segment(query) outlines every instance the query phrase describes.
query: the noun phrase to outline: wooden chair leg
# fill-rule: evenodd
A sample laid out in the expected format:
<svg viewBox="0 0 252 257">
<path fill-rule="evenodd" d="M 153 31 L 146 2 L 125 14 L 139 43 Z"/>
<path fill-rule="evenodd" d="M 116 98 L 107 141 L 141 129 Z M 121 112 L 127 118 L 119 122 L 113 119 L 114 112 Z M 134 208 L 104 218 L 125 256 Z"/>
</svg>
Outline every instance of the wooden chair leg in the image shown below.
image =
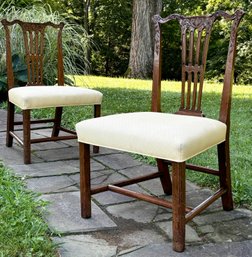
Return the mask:
<svg viewBox="0 0 252 257">
<path fill-rule="evenodd" d="M 23 110 L 23 138 L 24 162 L 26 164 L 30 164 L 31 162 L 31 142 L 30 137 L 31 139 L 30 119 L 30 110 Z"/>
<path fill-rule="evenodd" d="M 94 105 L 94 118 L 100 117 L 101 113 L 101 105 Z M 99 153 L 99 147 L 97 146 L 93 146 L 93 153 Z"/>
<path fill-rule="evenodd" d="M 181 163 L 172 163 L 172 198 L 173 210 L 172 208 L 173 216 L 173 250 L 179 252 L 183 252 L 185 248 L 185 209 L 186 205 L 185 200 L 185 162 Z"/>
<path fill-rule="evenodd" d="M 167 195 L 171 195 L 172 193 L 172 185 L 170 176 L 169 171 L 168 165 L 162 160 L 160 159 L 156 159 L 159 172 L 162 172 L 163 175 L 160 178 L 164 193 Z"/>
<path fill-rule="evenodd" d="M 55 119 L 53 128 L 52 133 L 52 137 L 57 137 L 59 134 L 61 122 L 62 115 L 63 109 L 63 107 L 56 107 L 55 110 L 55 116 L 54 120 Z"/>
<path fill-rule="evenodd" d="M 223 195 L 222 196 L 222 201 L 223 209 L 227 211 L 233 210 L 233 205 L 232 188 L 231 181 L 230 162 L 229 143 L 226 141 L 217 146 L 218 152 L 218 158 L 220 174 L 220 187 L 225 189 L 228 191 Z"/>
<path fill-rule="evenodd" d="M 84 218 L 90 218 L 91 216 L 91 198 L 90 177 L 90 145 L 82 143 L 79 143 L 80 165 L 80 188 L 81 212 L 81 216 Z"/>
<path fill-rule="evenodd" d="M 11 147 L 13 144 L 13 138 L 10 134 L 10 131 L 14 131 L 14 117 L 15 107 L 13 103 L 12 105 L 12 103 L 8 101 L 7 114 L 7 123 L 6 140 L 6 145 L 7 147 Z"/>
</svg>

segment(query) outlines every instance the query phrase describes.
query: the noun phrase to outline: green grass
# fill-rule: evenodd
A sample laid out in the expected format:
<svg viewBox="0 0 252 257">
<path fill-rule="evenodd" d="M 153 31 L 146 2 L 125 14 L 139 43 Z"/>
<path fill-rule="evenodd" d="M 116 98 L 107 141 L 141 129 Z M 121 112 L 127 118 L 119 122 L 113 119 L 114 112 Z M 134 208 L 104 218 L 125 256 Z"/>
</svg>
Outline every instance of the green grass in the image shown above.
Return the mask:
<svg viewBox="0 0 252 257">
<path fill-rule="evenodd" d="M 233 191 L 234 199 L 236 204 L 246 206 L 252 208 L 252 151 L 251 147 L 252 129 L 252 86 L 238 86 L 234 85 L 233 90 L 232 110 L 231 119 L 231 136 L 230 140 L 231 160 Z M 151 80 L 142 80 L 115 78 L 91 76 L 75 76 L 75 82 L 78 86 L 82 86 L 96 89 L 102 92 L 104 96 L 102 108 L 102 115 L 107 115 L 116 113 L 142 111 L 146 111 L 150 110 L 151 100 Z M 203 111 L 207 117 L 214 118 L 218 118 L 220 96 L 222 89 L 222 85 L 208 82 L 204 87 L 203 104 Z M 162 110 L 165 112 L 174 112 L 179 109 L 180 86 L 179 82 L 164 81 L 162 84 L 163 93 L 162 94 Z M 74 129 L 75 123 L 83 119 L 92 117 L 92 107 L 71 107 L 65 109 L 63 119 L 66 126 Z M 207 186 L 213 188 L 216 183 L 216 177 L 210 176 L 196 172 L 189 172 L 187 174 L 189 179 L 203 186 Z M 215 167 L 217 166 L 216 149 L 212 149 L 191 160 L 194 163 Z M 34 117 L 50 116 L 52 111 L 47 109 L 34 112 Z M 142 157 L 137 157 L 154 164 L 153 159 Z"/>
<path fill-rule="evenodd" d="M 43 201 L 38 199 L 34 193 L 25 190 L 23 182 L 19 179 L 14 177 L 9 170 L 4 167 L 2 163 L 0 163 L 0 257 L 15 256 L 23 257 L 36 256 L 36 257 L 43 256 L 56 256 L 56 247 L 49 238 L 49 230 L 47 225 L 42 218 L 42 215 L 45 210 L 46 203 Z"/>
</svg>

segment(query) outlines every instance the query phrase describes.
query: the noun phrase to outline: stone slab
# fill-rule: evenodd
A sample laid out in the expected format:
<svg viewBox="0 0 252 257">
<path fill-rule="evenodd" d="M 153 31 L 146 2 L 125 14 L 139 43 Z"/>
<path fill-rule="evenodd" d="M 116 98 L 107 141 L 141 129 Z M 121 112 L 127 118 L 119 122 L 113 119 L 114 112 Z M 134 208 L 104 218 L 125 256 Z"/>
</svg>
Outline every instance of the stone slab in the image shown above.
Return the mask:
<svg viewBox="0 0 252 257">
<path fill-rule="evenodd" d="M 252 257 L 252 241 L 242 241 L 244 242 L 239 242 L 223 244 L 205 244 L 201 246 L 188 246 L 184 252 L 180 253 L 174 252 L 172 249 L 172 243 L 162 244 L 151 244 L 145 247 L 136 250 L 129 253 L 119 253 L 118 256 L 129 257 L 163 257 L 167 256 L 172 257 L 218 257 Z"/>
<path fill-rule="evenodd" d="M 228 242 L 241 241 L 245 240 L 252 239 L 252 219 L 242 218 L 241 219 L 237 219 L 229 221 L 216 223 L 213 224 L 214 231 L 212 234 L 208 234 L 208 237 L 212 239 L 215 242 Z"/>
<path fill-rule="evenodd" d="M 133 220 L 140 223 L 148 223 L 152 222 L 155 218 L 158 212 L 158 206 L 148 203 L 140 201 L 135 201 L 135 202 L 120 204 L 108 207 L 107 210 L 110 214 L 116 217 L 125 219 L 126 220 Z"/>
<path fill-rule="evenodd" d="M 60 253 L 64 256 L 79 256 L 79 251 L 83 254 L 80 256 L 107 256 L 107 249 L 111 253 L 110 249 L 116 250 L 116 253 L 124 249 L 123 252 L 127 252 L 132 251 L 150 244 L 161 243 L 167 242 L 167 238 L 153 227 L 150 227 L 146 229 L 138 225 L 134 223 L 119 224 L 123 226 L 115 230 L 94 232 L 88 234 L 80 235 L 65 236 L 60 238 L 54 238 L 55 243 L 62 243 L 60 249 Z M 74 252 L 77 247 L 78 252 Z M 110 256 L 118 256 L 117 254 Z M 104 249 L 104 252 L 100 251 Z"/>
<path fill-rule="evenodd" d="M 157 172 L 157 167 L 144 164 L 141 165 L 128 168 L 121 170 L 119 170 L 120 173 L 130 178 L 134 178 L 134 177 L 146 175 L 152 173 Z M 155 179 L 139 183 L 144 189 L 150 192 L 154 195 L 161 196 L 159 195 L 164 195 L 164 194 L 161 183 L 159 178 Z M 186 191 L 189 192 L 193 191 L 193 193 L 196 189 L 200 189 L 201 188 L 187 181 L 186 186 Z"/>
<path fill-rule="evenodd" d="M 156 215 L 153 221 L 154 222 L 158 222 L 171 220 L 172 218 L 172 210 L 167 208 L 161 207 L 159 207 Z"/>
<path fill-rule="evenodd" d="M 0 132 L 0 147 L 4 147 L 6 143 L 6 132 Z"/>
<path fill-rule="evenodd" d="M 163 257 L 167 256 L 172 257 L 180 257 L 189 256 L 173 252 L 172 248 L 171 243 L 164 243 L 162 244 L 151 244 L 135 249 L 134 248 L 127 251 L 123 251 L 119 252 L 118 256 L 129 257 Z"/>
<path fill-rule="evenodd" d="M 63 144 L 62 141 L 54 141 L 56 142 L 50 141 L 52 142 L 36 143 L 31 145 L 31 147 L 33 151 L 38 150 L 43 150 L 54 149 L 67 147 L 67 145 Z M 37 130 L 32 130 L 31 133 L 31 139 L 45 138 L 45 136 L 38 133 L 37 134 Z M 14 132 L 22 139 L 23 139 L 23 132 L 22 130 Z M 51 129 L 50 132 L 51 134 Z"/>
<path fill-rule="evenodd" d="M 209 189 L 203 188 L 200 189 L 190 190 L 186 194 L 186 205 L 188 206 L 195 207 L 204 201 L 214 193 Z M 219 198 L 213 203 L 205 210 L 201 213 L 209 212 L 215 210 L 222 210 L 222 207 L 221 198 Z"/>
<path fill-rule="evenodd" d="M 198 235 L 196 231 L 190 225 L 186 225 L 186 241 L 187 243 L 196 242 L 200 242 L 201 240 L 201 239 Z M 156 223 L 167 235 L 172 241 L 172 222 L 170 221 L 166 221 L 168 222 L 160 222 Z"/>
<path fill-rule="evenodd" d="M 52 129 L 50 128 L 47 128 L 43 129 L 38 129 L 34 130 L 34 134 L 35 133 L 41 136 L 50 137 L 51 135 Z M 67 135 L 67 133 L 60 131 L 60 135 Z"/>
<path fill-rule="evenodd" d="M 94 172 L 92 171 L 97 171 L 106 169 L 105 166 L 98 162 L 92 159 L 91 160 L 91 171 Z M 74 159 L 76 160 L 68 160 L 64 162 L 68 165 L 69 165 L 74 168 L 78 169 L 79 172 L 80 166 L 80 160 L 78 159 Z"/>
<path fill-rule="evenodd" d="M 43 177 L 59 175 L 65 175 L 76 174 L 76 182 L 78 179 L 78 184 L 79 182 L 79 160 L 71 160 L 67 161 L 60 161 L 50 162 L 32 163 L 28 165 L 22 164 L 11 164 L 7 165 L 12 169 L 15 170 L 15 174 L 18 176 L 25 177 Z M 102 170 L 106 168 L 105 167 L 95 161 L 91 160 L 91 167 L 94 172 L 98 170 Z"/>
<path fill-rule="evenodd" d="M 4 109 L 0 109 L 0 131 L 6 131 L 7 117 L 7 111 Z M 15 120 L 21 120 L 22 116 L 19 114 L 15 114 Z"/>
<path fill-rule="evenodd" d="M 14 170 L 15 170 L 16 175 L 24 177 L 42 177 L 59 175 L 74 174 L 78 173 L 79 169 L 73 166 L 69 165 L 69 163 L 67 162 L 61 161 L 58 161 L 54 162 L 48 162 L 36 163 L 32 163 L 28 165 L 22 164 L 10 164 L 9 167 Z"/>
<path fill-rule="evenodd" d="M 144 165 L 140 165 L 124 169 L 119 171 L 121 173 L 130 178 L 132 178 L 149 174 L 156 172 L 157 172 L 157 168 L 156 167 L 143 164 Z M 164 194 L 161 183 L 159 178 L 155 179 L 139 183 L 144 189 L 150 192 L 154 195 L 158 195 L 156 196 L 162 195 Z"/>
<path fill-rule="evenodd" d="M 209 214 L 202 214 L 198 216 L 197 216 L 192 220 L 198 225 L 204 225 L 216 223 L 224 222 L 233 220 L 241 218 L 245 218 L 248 217 L 248 214 L 238 210 L 227 211 L 219 210 L 221 211 L 211 213 Z"/>
<path fill-rule="evenodd" d="M 203 245 L 196 247 L 192 247 L 188 246 L 188 251 L 190 255 L 188 256 L 207 257 L 251 257 L 252 255 L 252 241 L 245 241 L 241 242 L 237 242 L 216 244 Z"/>
<path fill-rule="evenodd" d="M 92 171 L 90 175 L 91 175 L 91 185 L 96 186 L 104 184 L 112 183 L 113 182 L 117 180 L 115 179 L 122 179 L 122 176 L 114 171 L 109 169 L 105 169 L 105 170 Z M 79 184 L 80 182 L 80 175 L 78 174 L 76 174 L 69 177 L 74 181 Z"/>
<path fill-rule="evenodd" d="M 124 195 L 116 193 L 109 191 L 105 191 L 107 192 L 100 193 L 92 196 L 100 205 L 109 205 L 118 204 L 122 203 L 131 202 L 135 200 L 134 198 L 128 197 Z M 145 193 L 146 193 L 145 191 L 138 186 L 136 185 L 130 185 L 132 186 L 127 186 L 123 188 L 136 192 Z"/>
<path fill-rule="evenodd" d="M 14 143 L 12 147 L 7 147 L 4 145 L 0 145 L 0 159 L 2 159 L 7 166 L 9 165 L 16 164 L 18 165 L 23 164 L 23 148 L 18 145 Z M 32 153 L 32 158 L 31 158 L 33 163 L 38 163 L 42 161 L 41 159 L 37 157 Z"/>
<path fill-rule="evenodd" d="M 46 193 L 54 193 L 72 191 L 79 191 L 77 184 L 72 181 L 69 177 L 65 175 L 60 175 L 62 176 L 54 176 L 46 177 L 34 178 L 26 179 L 27 188 L 33 191 L 45 194 Z"/>
<path fill-rule="evenodd" d="M 153 229 L 137 229 L 136 227 L 136 231 L 131 231 L 124 235 L 119 244 L 121 247 L 126 248 L 130 248 L 149 245 L 150 244 L 154 244 L 167 242 L 167 238 L 163 235 L 160 233 L 159 233 Z"/>
<path fill-rule="evenodd" d="M 48 162 L 55 161 L 59 161 L 75 159 L 79 159 L 79 151 L 77 147 L 73 147 L 67 146 L 68 147 L 57 149 L 51 149 L 44 151 L 45 150 L 37 151 L 36 150 L 36 155 L 41 159 Z"/>
<path fill-rule="evenodd" d="M 100 162 L 106 166 L 111 168 L 112 169 L 120 170 L 123 169 L 136 166 L 141 165 L 141 163 L 128 154 L 124 153 L 118 153 L 114 154 L 110 154 L 106 155 L 94 156 L 94 159 Z"/>
<path fill-rule="evenodd" d="M 107 257 L 116 256 L 117 250 L 117 246 L 113 245 L 111 245 L 103 239 L 99 239 L 95 238 L 90 235 L 71 235 L 73 236 L 68 236 L 60 238 L 54 238 L 53 241 L 58 244 L 59 242 L 60 246 L 59 251 L 61 257 L 85 257 L 83 256 L 90 257 Z"/>
<path fill-rule="evenodd" d="M 149 174 L 156 172 L 157 172 L 157 167 L 143 164 L 132 167 L 123 169 L 124 170 L 119 170 L 119 172 L 130 178 L 135 178 L 133 177 L 141 176 Z"/>
<path fill-rule="evenodd" d="M 92 217 L 88 219 L 81 218 L 80 203 L 80 196 L 79 192 L 70 192 L 66 193 L 60 193 L 47 195 L 43 195 L 41 198 L 52 203 L 48 206 L 48 213 L 45 218 L 52 229 L 61 233 L 77 233 L 94 231 L 114 228 L 117 226 L 96 204 L 92 202 Z"/>
<path fill-rule="evenodd" d="M 118 173 L 113 170 L 100 170 L 96 171 L 92 171 L 91 174 L 91 186 L 94 187 L 102 185 L 105 185 L 120 181 L 125 180 L 125 177 Z M 116 193 L 109 191 L 107 191 L 102 193 L 96 194 L 92 196 L 100 205 L 109 205 L 127 202 L 130 202 L 134 200 L 134 198 L 128 197 L 124 195 Z M 147 192 L 145 191 L 137 185 L 130 185 L 130 186 L 123 187 L 125 188 L 136 192 L 139 192 L 147 194 Z M 79 185 L 79 182 L 80 178 L 79 174 L 76 174 L 69 177 L 73 180 L 73 181 Z"/>
</svg>

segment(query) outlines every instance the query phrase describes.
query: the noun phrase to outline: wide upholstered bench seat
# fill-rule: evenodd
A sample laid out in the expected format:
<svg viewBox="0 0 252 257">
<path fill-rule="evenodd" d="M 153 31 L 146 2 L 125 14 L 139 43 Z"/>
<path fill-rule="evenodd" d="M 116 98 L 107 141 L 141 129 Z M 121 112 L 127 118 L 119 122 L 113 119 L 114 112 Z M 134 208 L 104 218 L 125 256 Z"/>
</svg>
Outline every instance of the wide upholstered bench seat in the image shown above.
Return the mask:
<svg viewBox="0 0 252 257">
<path fill-rule="evenodd" d="M 226 124 L 219 121 L 203 117 L 190 116 L 155 112 L 136 112 L 134 113 L 117 114 L 88 120 L 83 121 L 76 124 L 76 130 L 79 142 L 94 145 L 141 154 L 178 162 L 183 162 L 215 145 L 216 145 L 226 140 Z"/>
<path fill-rule="evenodd" d="M 19 107 L 23 110 L 32 109 L 51 107 L 56 107 L 87 105 L 101 104 L 102 100 L 102 93 L 98 91 L 90 89 L 78 87 L 62 86 L 28 86 L 24 87 L 19 87 L 13 88 L 8 91 L 9 101 Z"/>
</svg>

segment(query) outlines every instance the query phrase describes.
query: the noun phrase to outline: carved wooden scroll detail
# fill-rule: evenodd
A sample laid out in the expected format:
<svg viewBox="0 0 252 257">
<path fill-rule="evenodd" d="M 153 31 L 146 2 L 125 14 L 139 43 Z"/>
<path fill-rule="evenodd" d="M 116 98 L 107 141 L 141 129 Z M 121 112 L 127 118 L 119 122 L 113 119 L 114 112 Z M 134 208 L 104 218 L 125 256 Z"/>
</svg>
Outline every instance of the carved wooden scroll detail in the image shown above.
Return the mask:
<svg viewBox="0 0 252 257">
<path fill-rule="evenodd" d="M 178 113 L 202 116 L 201 104 L 204 78 L 207 58 L 209 42 L 213 25 L 216 20 L 222 18 L 232 21 L 228 57 L 234 51 L 236 39 L 236 32 L 241 18 L 245 13 L 239 9 L 232 15 L 231 15 L 223 11 L 218 11 L 211 15 L 207 16 L 196 16 L 188 17 L 178 14 L 174 14 L 170 15 L 165 18 L 161 18 L 158 14 L 153 17 L 155 32 L 155 38 L 154 59 L 161 61 L 160 59 L 161 51 L 161 25 L 175 19 L 179 22 L 181 30 L 182 65 L 182 74 L 181 78 L 182 82 L 181 97 L 181 105 Z M 159 89 L 154 89 L 161 84 L 156 82 L 153 86 L 153 90 L 158 92 L 156 95 L 162 91 Z M 159 106 L 159 108 L 152 108 L 159 111 L 160 103 L 156 103 L 160 98 L 159 96 L 157 101 L 154 98 L 154 105 Z"/>
<path fill-rule="evenodd" d="M 6 20 L 2 20 L 2 23 L 5 29 L 6 33 L 7 64 L 7 68 L 12 76 L 8 77 L 13 77 L 12 65 L 11 64 L 11 37 L 9 27 L 13 26 L 18 24 L 21 28 L 23 36 L 25 53 L 25 59 L 27 67 L 27 72 L 28 78 L 27 85 L 43 85 L 43 66 L 45 50 L 45 31 L 48 26 L 50 26 L 58 30 L 57 44 L 58 56 L 58 79 L 62 84 L 64 83 L 63 68 L 62 40 L 62 31 L 65 23 L 56 24 L 49 22 L 42 23 L 24 22 L 20 20 L 14 20 L 10 22 Z M 9 87 L 13 87 L 14 80 L 13 82 L 12 80 Z"/>
</svg>

